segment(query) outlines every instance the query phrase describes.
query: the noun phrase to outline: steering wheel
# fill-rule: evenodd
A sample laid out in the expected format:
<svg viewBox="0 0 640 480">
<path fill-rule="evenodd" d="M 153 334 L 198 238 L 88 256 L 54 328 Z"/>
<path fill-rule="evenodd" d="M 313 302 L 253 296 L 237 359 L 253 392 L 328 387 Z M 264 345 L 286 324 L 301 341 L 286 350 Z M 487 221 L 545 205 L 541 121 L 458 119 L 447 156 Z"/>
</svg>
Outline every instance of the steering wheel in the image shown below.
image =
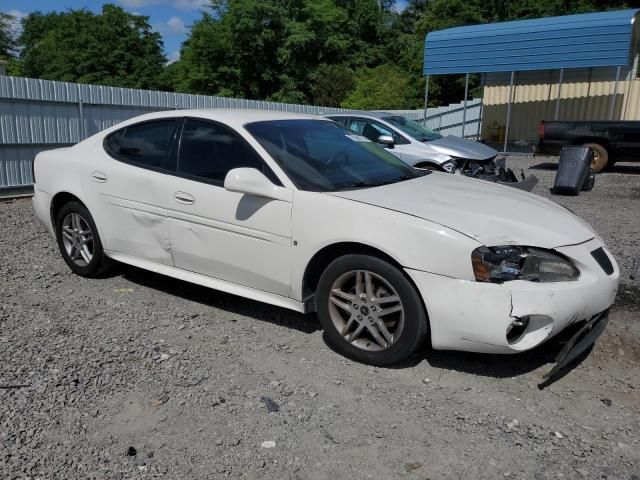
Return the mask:
<svg viewBox="0 0 640 480">
<path fill-rule="evenodd" d="M 339 157 L 343 156 L 343 157 L 347 158 L 347 153 L 343 151 L 341 151 L 326 161 L 326 165 L 328 166 L 332 165 L 334 161 L 336 161 Z"/>
</svg>

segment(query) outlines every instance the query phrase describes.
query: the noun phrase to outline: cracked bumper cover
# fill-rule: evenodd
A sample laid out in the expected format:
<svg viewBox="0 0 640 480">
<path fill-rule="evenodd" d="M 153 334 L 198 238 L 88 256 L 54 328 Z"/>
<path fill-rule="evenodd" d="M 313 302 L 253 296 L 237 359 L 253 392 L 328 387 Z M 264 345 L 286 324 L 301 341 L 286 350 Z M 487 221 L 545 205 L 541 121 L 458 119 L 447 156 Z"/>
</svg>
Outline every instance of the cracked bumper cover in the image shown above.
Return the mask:
<svg viewBox="0 0 640 480">
<path fill-rule="evenodd" d="M 615 271 L 610 275 L 606 274 L 591 255 L 591 251 L 604 246 L 599 240 L 594 239 L 579 245 L 555 249 L 572 259 L 582 273 L 577 281 L 550 283 L 535 283 L 521 280 L 495 284 L 456 279 L 410 269 L 406 270 L 417 286 L 423 298 L 429 315 L 432 347 L 436 349 L 447 349 L 489 353 L 515 353 L 525 351 L 537 346 L 576 322 L 587 320 L 608 309 L 614 302 L 618 286 L 619 268 L 609 253 Z M 506 332 L 512 321 L 527 317 L 530 322 L 523 336 L 511 343 L 507 341 Z"/>
</svg>

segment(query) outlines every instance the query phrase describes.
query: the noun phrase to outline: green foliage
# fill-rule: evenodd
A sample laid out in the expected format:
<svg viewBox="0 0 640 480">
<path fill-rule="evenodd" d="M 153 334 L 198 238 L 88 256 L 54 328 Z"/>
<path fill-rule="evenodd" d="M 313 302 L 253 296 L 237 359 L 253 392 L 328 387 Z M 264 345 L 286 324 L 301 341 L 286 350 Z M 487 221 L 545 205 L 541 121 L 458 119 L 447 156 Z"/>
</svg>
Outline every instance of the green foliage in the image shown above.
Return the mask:
<svg viewBox="0 0 640 480">
<path fill-rule="evenodd" d="M 156 88 L 160 86 L 163 67 L 166 60 L 162 52 L 162 42 L 159 34 L 152 31 L 147 17 L 131 14 L 114 5 L 106 4 L 99 15 L 86 10 L 71 10 L 60 13 L 32 13 L 23 20 L 23 31 L 19 40 L 23 48 L 20 54 L 21 70 L 25 76 L 55 80 L 138 88 Z"/>
<path fill-rule="evenodd" d="M 8 14 L 0 12 L 0 60 L 9 60 L 14 56 L 16 49 L 16 43 L 13 37 L 12 25 L 15 18 Z"/>
<path fill-rule="evenodd" d="M 355 87 L 348 95 L 341 105 L 344 108 L 363 110 L 386 109 L 405 109 L 412 108 L 411 93 L 409 78 L 394 66 L 385 64 L 374 68 L 363 68 L 357 72 L 355 80 Z"/>
<path fill-rule="evenodd" d="M 180 60 L 166 66 L 159 34 L 152 31 L 147 17 L 131 14 L 114 5 L 104 5 L 100 15 L 84 10 L 68 10 L 62 13 L 32 13 L 25 20 L 17 49 L 10 34 L 11 18 L 0 13 L 0 57 L 9 58 L 9 73 L 41 78 L 143 88 L 158 88 L 183 92 L 366 109 L 421 108 L 424 100 L 423 53 L 425 35 L 430 31 L 463 25 L 640 6 L 640 0 L 411 0 L 401 14 L 395 11 L 396 0 L 210 0 L 210 6 L 195 23 L 182 47 Z M 431 106 L 461 101 L 464 94 L 464 77 L 455 76 L 432 76 L 429 97 Z M 470 92 L 478 89 L 479 75 L 470 77 Z"/>
<path fill-rule="evenodd" d="M 183 45 L 180 62 L 174 68 L 179 74 L 172 77 L 176 90 L 210 94 L 226 93 L 238 97 L 305 103 L 311 102 L 315 98 L 325 98 L 333 104 L 338 104 L 351 86 L 349 69 L 377 65 L 388 61 L 387 34 L 389 29 L 384 20 L 391 15 L 388 2 L 381 7 L 378 0 L 293 0 L 285 2 L 278 0 L 215 0 L 210 11 L 194 24 L 190 36 Z"/>
<path fill-rule="evenodd" d="M 353 71 L 349 68 L 343 65 L 329 65 L 323 64 L 318 68 L 314 74 L 311 87 L 313 98 L 313 104 L 338 108 L 348 93 L 354 86 L 354 78 Z"/>
</svg>

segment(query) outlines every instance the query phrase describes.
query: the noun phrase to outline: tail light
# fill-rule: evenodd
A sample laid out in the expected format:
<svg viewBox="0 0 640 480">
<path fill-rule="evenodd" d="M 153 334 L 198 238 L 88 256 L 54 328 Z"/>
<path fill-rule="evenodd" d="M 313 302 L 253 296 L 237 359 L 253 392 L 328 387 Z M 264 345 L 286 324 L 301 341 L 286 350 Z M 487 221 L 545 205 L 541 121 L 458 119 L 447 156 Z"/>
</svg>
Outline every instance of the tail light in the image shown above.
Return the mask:
<svg viewBox="0 0 640 480">
<path fill-rule="evenodd" d="M 540 139 L 542 139 L 544 138 L 545 130 L 544 122 L 541 122 L 538 127 L 538 135 Z"/>
</svg>

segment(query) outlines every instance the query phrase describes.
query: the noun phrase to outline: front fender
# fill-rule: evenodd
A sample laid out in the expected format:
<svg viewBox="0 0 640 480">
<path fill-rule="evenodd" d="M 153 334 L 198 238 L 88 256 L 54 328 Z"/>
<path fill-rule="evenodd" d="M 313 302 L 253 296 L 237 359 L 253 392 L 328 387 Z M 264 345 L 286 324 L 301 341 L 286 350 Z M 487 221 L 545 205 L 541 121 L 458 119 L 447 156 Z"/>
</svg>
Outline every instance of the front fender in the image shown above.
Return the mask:
<svg viewBox="0 0 640 480">
<path fill-rule="evenodd" d="M 460 279 L 474 280 L 471 262 L 471 253 L 480 243 L 447 227 L 410 215 L 321 193 L 295 191 L 292 217 L 292 297 L 302 301 L 302 282 L 306 267 L 317 252 L 330 245 L 345 242 L 362 244 L 380 250 L 404 267 Z"/>
</svg>

